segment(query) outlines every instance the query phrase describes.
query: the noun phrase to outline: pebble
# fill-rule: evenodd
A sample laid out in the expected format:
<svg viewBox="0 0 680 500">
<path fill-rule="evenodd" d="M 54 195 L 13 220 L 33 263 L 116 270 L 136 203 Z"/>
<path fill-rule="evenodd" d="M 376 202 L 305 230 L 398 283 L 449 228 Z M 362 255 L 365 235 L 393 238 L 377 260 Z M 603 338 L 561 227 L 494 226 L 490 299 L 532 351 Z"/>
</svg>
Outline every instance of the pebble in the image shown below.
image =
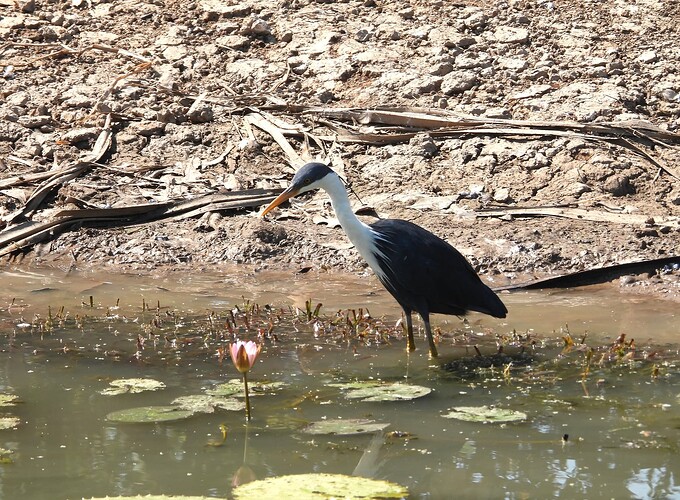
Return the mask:
<svg viewBox="0 0 680 500">
<path fill-rule="evenodd" d="M 543 95 L 548 92 L 552 90 L 552 86 L 547 84 L 543 84 L 539 85 L 533 85 L 526 89 L 515 93 L 510 96 L 510 99 L 516 100 L 523 99 L 538 97 Z"/>
<path fill-rule="evenodd" d="M 402 9 L 398 12 L 399 16 L 406 20 L 413 19 L 415 13 L 413 7 L 409 6 Z"/>
<path fill-rule="evenodd" d="M 5 141 L 15 143 L 26 133 L 26 128 L 23 127 L 12 121 L 0 119 L 0 141 Z"/>
<path fill-rule="evenodd" d="M 647 64 L 653 63 L 659 60 L 657 53 L 655 51 L 649 50 L 651 51 L 646 51 L 641 53 L 636 59 L 638 61 Z"/>
<path fill-rule="evenodd" d="M 511 118 L 511 113 L 506 108 L 500 107 L 493 107 L 491 108 L 487 108 L 484 112 L 484 116 L 488 118 L 495 119 L 506 119 Z"/>
<path fill-rule="evenodd" d="M 271 35 L 271 29 L 268 23 L 262 19 L 256 18 L 250 24 L 248 32 L 253 34 L 257 36 L 266 36 Z"/>
<path fill-rule="evenodd" d="M 507 26 L 499 26 L 495 31 L 493 36 L 497 42 L 511 44 L 521 44 L 526 43 L 529 39 L 529 33 L 527 29 Z"/>
<path fill-rule="evenodd" d="M 219 16 L 226 18 L 235 17 L 244 17 L 250 14 L 252 7 L 248 2 L 237 2 L 234 4 L 227 3 L 222 0 L 201 0 L 200 5 L 203 11 L 209 14 L 214 14 L 216 17 Z"/>
<path fill-rule="evenodd" d="M 220 47 L 237 50 L 248 48 L 250 41 L 248 37 L 240 35 L 228 35 L 217 38 L 215 43 Z"/>
<path fill-rule="evenodd" d="M 416 78 L 405 86 L 402 94 L 404 97 L 415 96 L 436 92 L 441 88 L 443 78 L 431 75 L 424 75 L 424 76 Z"/>
<path fill-rule="evenodd" d="M 140 135 L 144 137 L 149 137 L 153 136 L 160 135 L 164 132 L 166 125 L 167 124 L 162 122 L 153 120 L 144 121 L 136 122 L 131 123 L 127 130 L 136 134 Z"/>
<path fill-rule="evenodd" d="M 15 2 L 21 11 L 21 12 L 28 13 L 33 13 L 35 10 L 35 1 L 33 0 L 18 0 L 20 1 Z"/>
<path fill-rule="evenodd" d="M 428 72 L 432 75 L 441 76 L 445 76 L 453 71 L 453 65 L 449 62 L 441 62 L 432 66 Z"/>
<path fill-rule="evenodd" d="M 461 72 L 453 72 L 443 77 L 441 85 L 441 90 L 444 94 L 449 95 L 459 94 L 474 87 L 478 83 L 478 79 L 476 73 L 469 71 L 463 71 Z"/>
<path fill-rule="evenodd" d="M 207 103 L 196 100 L 189 109 L 186 115 L 190 122 L 195 123 L 205 123 L 212 122 L 214 117 L 214 113 L 211 105 Z"/>
<path fill-rule="evenodd" d="M 361 29 L 356 32 L 355 36 L 355 40 L 356 40 L 363 43 L 369 41 L 371 37 L 371 32 L 368 30 L 364 28 Z"/>
<path fill-rule="evenodd" d="M 528 66 L 528 61 L 525 59 L 519 58 L 497 57 L 496 62 L 501 68 L 506 69 L 511 69 L 519 72 L 525 70 Z"/>
<path fill-rule="evenodd" d="M 618 197 L 623 196 L 634 193 L 635 191 L 634 187 L 630 183 L 629 178 L 623 175 L 619 174 L 614 174 L 605 180 L 603 185 L 603 189 L 614 196 Z"/>
<path fill-rule="evenodd" d="M 586 184 L 581 182 L 573 182 L 566 187 L 566 194 L 578 197 L 579 196 L 585 193 L 592 191 L 592 188 Z"/>
<path fill-rule="evenodd" d="M 507 203 L 511 201 L 510 193 L 508 188 L 499 188 L 494 191 L 493 197 L 494 201 L 498 202 L 499 203 Z"/>
<path fill-rule="evenodd" d="M 426 133 L 417 133 L 409 142 L 409 149 L 411 153 L 426 158 L 432 157 L 438 154 L 439 150 L 438 146 L 435 143 L 430 135 Z"/>
<path fill-rule="evenodd" d="M 25 106 L 30 100 L 30 96 L 28 92 L 22 91 L 18 91 L 20 92 L 15 92 L 10 94 L 5 97 L 5 103 L 11 106 Z"/>
<path fill-rule="evenodd" d="M 174 62 L 179 60 L 185 57 L 188 53 L 188 48 L 183 45 L 173 45 L 167 47 L 162 53 L 163 57 L 168 61 Z"/>
<path fill-rule="evenodd" d="M 659 93 L 659 96 L 664 100 L 668 102 L 680 102 L 680 95 L 679 93 L 672 89 L 666 88 Z"/>
<path fill-rule="evenodd" d="M 477 31 L 482 29 L 486 26 L 488 22 L 488 18 L 480 8 L 474 12 L 466 18 L 463 22 L 466 27 Z"/>
<path fill-rule="evenodd" d="M 33 116 L 25 115 L 19 117 L 18 122 L 21 126 L 32 129 L 35 128 L 39 128 L 50 123 L 51 121 L 51 116 L 47 115 L 43 115 Z"/>
<path fill-rule="evenodd" d="M 70 144 L 76 144 L 84 142 L 92 142 L 98 137 L 100 133 L 100 129 L 95 127 L 87 127 L 83 128 L 78 128 L 70 130 L 61 135 L 61 140 L 69 143 Z"/>
<path fill-rule="evenodd" d="M 455 58 L 455 66 L 459 68 L 465 69 L 482 68 L 490 67 L 492 64 L 492 60 L 488 53 L 481 52 L 476 54 L 463 53 Z"/>
</svg>

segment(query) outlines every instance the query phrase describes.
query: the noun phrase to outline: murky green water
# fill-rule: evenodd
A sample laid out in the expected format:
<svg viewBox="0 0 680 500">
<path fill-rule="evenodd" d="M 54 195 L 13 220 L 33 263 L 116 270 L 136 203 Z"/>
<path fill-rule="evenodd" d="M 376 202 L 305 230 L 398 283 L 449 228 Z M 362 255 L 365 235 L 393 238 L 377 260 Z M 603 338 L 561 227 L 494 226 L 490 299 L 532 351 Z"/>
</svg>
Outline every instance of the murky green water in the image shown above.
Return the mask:
<svg viewBox="0 0 680 500">
<path fill-rule="evenodd" d="M 371 345 L 314 330 L 303 321 L 284 319 L 273 328 L 278 341 L 268 340 L 249 379 L 287 382 L 283 391 L 252 397 L 254 419 L 246 428 L 243 413 L 220 411 L 166 424 L 114 424 L 105 419 L 109 412 L 137 406 L 166 405 L 179 396 L 196 394 L 238 376 L 229 359 L 218 362 L 215 346 L 228 344 L 224 318 L 235 304 L 253 303 L 303 307 L 307 297 L 325 303 L 321 313 L 368 306 L 372 315 L 391 325 L 400 317 L 397 306 L 373 279 L 228 271 L 223 273 L 155 278 L 66 274 L 56 271 L 0 273 L 0 392 L 17 394 L 22 403 L 1 410 L 22 420 L 15 430 L 0 430 L 0 447 L 14 451 L 0 468 L 0 498 L 57 499 L 159 493 L 229 497 L 234 482 L 293 473 L 322 472 L 363 475 L 404 484 L 415 498 L 680 498 L 680 396 L 678 304 L 620 294 L 607 289 L 504 295 L 510 314 L 506 321 L 471 315 L 469 328 L 456 318 L 435 317 L 443 333 L 440 364 L 428 359 L 423 337 L 416 338 L 419 350 L 408 355 L 402 343 Z M 463 356 L 474 357 L 473 342 L 486 352 L 495 351 L 495 334 L 506 335 L 507 351 L 518 350 L 510 335 L 513 329 L 534 339 L 520 342 L 537 358 L 529 367 L 492 368 L 467 379 L 441 366 Z M 370 378 L 424 385 L 434 392 L 414 401 L 371 403 L 350 400 L 328 383 Z M 308 422 L 339 418 L 366 418 L 390 424 L 383 435 L 336 436 L 304 434 L 301 430 Z M 527 422 L 503 425 L 462 422 L 441 417 L 453 406 L 493 405 L 526 412 Z M 100 395 L 111 379 L 148 376 L 167 384 L 163 391 L 111 396 Z M 635 340 L 635 352 L 617 361 L 604 347 L 622 333 Z M 54 318 L 51 332 L 42 331 L 49 307 L 55 317 L 62 307 L 70 314 L 62 327 Z M 259 324 L 237 324 L 240 338 L 256 339 Z M 565 353 L 560 339 L 567 327 L 577 344 Z M 587 351 L 578 343 L 586 332 L 587 344 L 596 348 L 586 375 Z M 229 429 L 222 447 L 208 444 L 220 440 L 220 424 Z M 145 343 L 137 356 L 139 335 Z"/>
</svg>

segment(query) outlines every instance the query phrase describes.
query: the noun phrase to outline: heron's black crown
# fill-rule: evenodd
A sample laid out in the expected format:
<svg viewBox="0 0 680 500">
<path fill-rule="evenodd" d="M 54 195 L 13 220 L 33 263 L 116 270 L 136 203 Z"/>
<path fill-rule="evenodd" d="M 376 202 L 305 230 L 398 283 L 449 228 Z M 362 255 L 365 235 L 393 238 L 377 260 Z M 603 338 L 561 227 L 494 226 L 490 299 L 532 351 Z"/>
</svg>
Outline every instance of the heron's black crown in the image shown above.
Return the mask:
<svg viewBox="0 0 680 500">
<path fill-rule="evenodd" d="M 326 164 L 318 162 L 312 162 L 304 165 L 294 176 L 291 183 L 291 187 L 295 186 L 298 189 L 303 189 L 330 174 L 334 174 L 333 170 L 329 168 Z"/>
</svg>

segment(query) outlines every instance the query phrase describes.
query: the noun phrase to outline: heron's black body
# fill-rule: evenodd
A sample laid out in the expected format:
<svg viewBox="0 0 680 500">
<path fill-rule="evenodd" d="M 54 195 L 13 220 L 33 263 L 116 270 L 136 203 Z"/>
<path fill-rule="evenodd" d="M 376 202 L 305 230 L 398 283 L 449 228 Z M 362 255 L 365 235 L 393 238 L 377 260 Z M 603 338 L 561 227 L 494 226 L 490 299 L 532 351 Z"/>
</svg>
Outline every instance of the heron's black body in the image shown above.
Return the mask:
<svg viewBox="0 0 680 500">
<path fill-rule="evenodd" d="M 476 311 L 500 318 L 504 318 L 508 310 L 492 290 L 484 284 L 467 260 L 454 247 L 430 232 L 408 221 L 396 219 L 382 219 L 370 225 L 376 236 L 376 258 L 379 262 L 383 275 L 378 274 L 380 281 L 406 312 L 415 311 L 424 318 L 431 313 L 463 315 L 470 311 Z"/>
<path fill-rule="evenodd" d="M 409 350 L 415 349 L 411 312 L 416 311 L 423 319 L 431 355 L 438 356 L 432 333 L 429 318 L 430 313 L 463 315 L 470 311 L 476 311 L 504 319 L 508 310 L 494 292 L 482 282 L 467 260 L 452 246 L 432 233 L 410 222 L 396 219 L 381 219 L 369 226 L 360 221 L 351 209 L 345 186 L 338 176 L 327 165 L 320 163 L 308 163 L 294 175 L 291 185 L 268 206 L 262 211 L 263 215 L 286 200 L 298 194 L 315 189 L 323 189 L 328 193 L 337 216 L 346 234 L 389 292 L 393 295 L 404 311 L 406 317 Z"/>
</svg>

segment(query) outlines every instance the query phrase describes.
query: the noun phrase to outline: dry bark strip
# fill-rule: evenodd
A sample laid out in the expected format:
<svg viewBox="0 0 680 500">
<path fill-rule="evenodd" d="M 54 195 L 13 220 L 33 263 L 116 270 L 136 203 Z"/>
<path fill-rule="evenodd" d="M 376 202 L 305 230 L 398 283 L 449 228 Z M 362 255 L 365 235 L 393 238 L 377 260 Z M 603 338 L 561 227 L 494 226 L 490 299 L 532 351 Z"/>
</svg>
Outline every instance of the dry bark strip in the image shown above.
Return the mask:
<svg viewBox="0 0 680 500">
<path fill-rule="evenodd" d="M 37 187 L 21 209 L 11 214 L 6 217 L 10 224 L 23 219 L 37 210 L 47 196 L 53 191 L 60 188 L 63 185 L 79 176 L 93 166 L 101 159 L 111 146 L 112 139 L 111 122 L 111 116 L 109 113 L 104 124 L 92 151 L 88 152 L 83 158 L 74 164 L 52 173 L 52 175 Z"/>
<path fill-rule="evenodd" d="M 655 274 L 659 268 L 669 264 L 680 263 L 680 256 L 670 257 L 632 262 L 619 264 L 586 270 L 523 283 L 509 285 L 493 288 L 497 291 L 510 291 L 534 289 L 565 288 L 569 288 L 603 283 L 611 281 L 625 275 L 635 274 L 650 273 Z"/>
<path fill-rule="evenodd" d="M 356 109 L 310 108 L 302 112 L 303 115 L 316 115 L 325 120 L 324 124 L 338 135 L 334 138 L 328 137 L 323 139 L 334 139 L 340 142 L 382 145 L 406 142 L 419 132 L 412 129 L 427 130 L 431 136 L 441 138 L 480 135 L 535 137 L 568 137 L 591 141 L 611 143 L 627 149 L 663 170 L 676 179 L 680 181 L 680 168 L 670 165 L 653 156 L 648 150 L 653 145 L 676 148 L 680 143 L 680 134 L 670 132 L 640 121 L 615 122 L 591 124 L 568 121 L 525 121 L 519 120 L 463 118 L 423 112 L 423 110 L 398 108 L 392 109 L 361 110 Z M 383 133 L 363 133 L 349 130 L 327 120 L 331 119 L 343 122 L 347 121 L 364 125 L 374 124 L 390 126 L 390 131 Z M 403 130 L 394 130 L 398 126 Z M 282 133 L 294 133 L 282 130 Z"/>
<path fill-rule="evenodd" d="M 51 220 L 40 222 L 29 221 L 14 226 L 0 233 L 0 257 L 13 253 L 22 251 L 42 241 L 52 239 L 62 232 L 79 225 L 118 227 L 147 223 L 163 219 L 175 220 L 198 216 L 204 213 L 255 207 L 270 203 L 283 189 L 251 189 L 201 197 L 190 200 L 180 200 L 163 203 L 150 204 L 104 209 L 61 210 Z"/>
<path fill-rule="evenodd" d="M 603 211 L 582 208 L 562 207 L 512 207 L 501 209 L 487 209 L 476 211 L 475 215 L 479 217 L 501 217 L 505 216 L 534 217 L 560 217 L 579 220 L 586 220 L 596 222 L 605 222 L 623 224 L 630 224 L 642 226 L 646 224 L 653 224 L 659 226 L 666 226 L 680 228 L 680 219 L 676 217 L 661 216 L 657 215 L 652 216 L 645 214 L 614 213 Z"/>
</svg>

